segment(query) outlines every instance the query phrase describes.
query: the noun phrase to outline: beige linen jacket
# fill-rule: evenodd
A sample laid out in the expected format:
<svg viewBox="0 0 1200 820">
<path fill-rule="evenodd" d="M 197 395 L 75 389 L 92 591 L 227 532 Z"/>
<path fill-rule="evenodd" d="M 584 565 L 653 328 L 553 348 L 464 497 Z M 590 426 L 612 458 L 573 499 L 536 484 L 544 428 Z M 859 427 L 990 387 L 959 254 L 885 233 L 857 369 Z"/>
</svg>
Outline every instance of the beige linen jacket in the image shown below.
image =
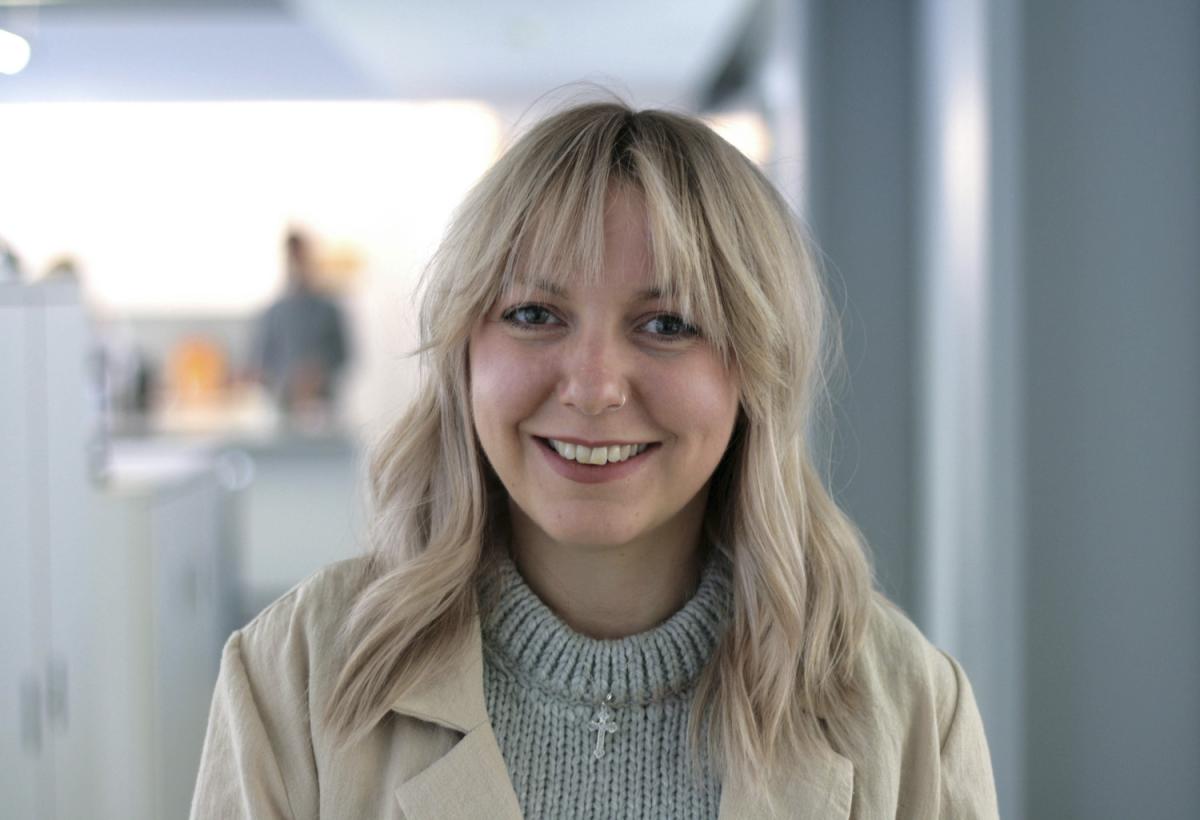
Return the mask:
<svg viewBox="0 0 1200 820">
<path fill-rule="evenodd" d="M 338 671 L 333 646 L 337 629 L 364 578 L 362 558 L 333 565 L 288 593 L 230 638 L 223 653 L 192 809 L 192 818 L 305 818 L 403 818 L 407 820 L 518 819 L 522 815 L 485 708 L 480 637 L 475 628 L 442 682 L 425 686 L 400 698 L 361 744 L 336 750 L 322 712 Z M 989 754 L 971 689 L 958 663 L 931 646 L 899 611 L 882 601 L 875 603 L 865 652 L 866 720 L 869 741 L 863 749 L 841 754 L 827 747 L 787 766 L 761 791 L 722 790 L 720 820 L 770 818 L 769 804 L 779 807 L 779 817 L 827 820 L 854 818 L 969 819 L 998 817 Z"/>
</svg>

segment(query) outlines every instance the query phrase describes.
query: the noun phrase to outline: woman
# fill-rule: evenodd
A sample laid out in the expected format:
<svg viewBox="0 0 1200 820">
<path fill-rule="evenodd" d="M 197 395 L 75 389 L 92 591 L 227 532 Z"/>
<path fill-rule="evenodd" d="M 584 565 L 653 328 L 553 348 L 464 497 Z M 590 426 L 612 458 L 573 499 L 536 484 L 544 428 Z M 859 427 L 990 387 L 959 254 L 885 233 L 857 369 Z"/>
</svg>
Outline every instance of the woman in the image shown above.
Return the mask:
<svg viewBox="0 0 1200 820">
<path fill-rule="evenodd" d="M 371 556 L 333 566 L 289 593 L 231 638 L 225 650 L 193 810 L 193 817 L 812 817 L 995 817 L 995 796 L 980 718 L 963 672 L 874 591 L 859 535 L 823 488 L 807 452 L 808 413 L 823 394 L 827 304 L 804 242 L 785 203 L 749 162 L 702 124 L 686 117 L 601 102 L 566 110 L 531 129 L 480 182 L 459 212 L 427 276 L 422 312 L 423 388 L 378 451 L 372 470 L 376 512 Z"/>
</svg>

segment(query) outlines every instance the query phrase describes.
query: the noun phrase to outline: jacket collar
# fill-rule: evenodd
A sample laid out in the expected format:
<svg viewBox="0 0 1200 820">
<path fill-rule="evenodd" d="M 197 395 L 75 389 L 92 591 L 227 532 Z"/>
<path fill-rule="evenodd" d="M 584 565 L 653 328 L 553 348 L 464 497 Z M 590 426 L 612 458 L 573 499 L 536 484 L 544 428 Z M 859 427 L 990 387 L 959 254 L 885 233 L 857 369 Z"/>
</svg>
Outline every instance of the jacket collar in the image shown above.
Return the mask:
<svg viewBox="0 0 1200 820">
<path fill-rule="evenodd" d="M 447 674 L 410 691 L 395 701 L 391 710 L 460 732 L 465 736 L 442 757 L 396 790 L 396 797 L 407 820 L 466 820 L 484 816 L 501 820 L 521 820 L 520 808 L 487 715 L 483 689 L 483 658 L 479 624 L 476 620 L 447 665 Z M 720 820 L 749 820 L 772 816 L 794 820 L 847 820 L 852 806 L 854 770 L 851 761 L 827 747 L 807 754 L 789 766 L 781 766 L 762 790 L 723 788 L 719 813 Z"/>
<path fill-rule="evenodd" d="M 480 626 L 477 618 L 467 627 L 467 640 L 460 641 L 455 652 L 445 665 L 445 674 L 426 681 L 402 695 L 393 704 L 390 710 L 456 730 L 465 734 L 488 721 L 483 688 L 483 664 Z"/>
<path fill-rule="evenodd" d="M 392 711 L 451 729 L 464 735 L 449 751 L 395 790 L 395 798 L 406 820 L 468 820 L 485 816 L 502 820 L 521 820 L 521 811 L 502 756 L 488 720 L 483 689 L 483 661 L 480 629 L 477 618 L 467 630 L 467 636 L 446 664 L 445 674 L 412 689 L 393 702 Z"/>
</svg>

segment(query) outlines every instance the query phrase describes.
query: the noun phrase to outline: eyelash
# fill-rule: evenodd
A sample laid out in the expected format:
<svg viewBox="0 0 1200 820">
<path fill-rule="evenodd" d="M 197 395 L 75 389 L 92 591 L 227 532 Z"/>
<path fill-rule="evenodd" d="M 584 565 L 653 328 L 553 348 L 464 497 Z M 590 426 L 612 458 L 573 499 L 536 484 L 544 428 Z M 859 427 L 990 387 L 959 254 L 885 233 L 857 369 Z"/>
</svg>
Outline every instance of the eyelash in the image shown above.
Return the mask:
<svg viewBox="0 0 1200 820">
<path fill-rule="evenodd" d="M 678 322 L 680 326 L 679 333 L 675 334 L 649 334 L 660 340 L 672 342 L 690 339 L 700 336 L 699 329 L 688 323 L 681 317 L 672 313 L 665 312 L 656 314 L 643 322 L 642 326 L 651 322 L 666 320 Z M 537 328 L 551 326 L 546 322 L 537 322 L 531 323 L 519 321 L 516 317 L 519 312 L 530 310 L 539 310 L 553 317 L 553 311 L 546 305 L 535 303 L 524 303 L 508 309 L 501 316 L 502 321 L 519 330 L 529 331 Z"/>
</svg>

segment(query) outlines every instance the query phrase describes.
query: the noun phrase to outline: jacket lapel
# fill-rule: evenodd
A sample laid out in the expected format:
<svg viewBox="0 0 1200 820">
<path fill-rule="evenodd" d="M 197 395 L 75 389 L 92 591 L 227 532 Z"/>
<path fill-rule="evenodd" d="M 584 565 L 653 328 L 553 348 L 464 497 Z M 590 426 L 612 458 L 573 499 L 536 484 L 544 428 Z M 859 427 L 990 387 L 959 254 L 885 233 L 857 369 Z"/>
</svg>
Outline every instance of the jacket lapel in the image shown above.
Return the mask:
<svg viewBox="0 0 1200 820">
<path fill-rule="evenodd" d="M 395 791 L 395 796 L 406 820 L 472 820 L 485 817 L 500 820 L 521 820 L 521 812 L 497 743 L 489 724 L 485 722 L 470 732 L 447 753 L 422 772 L 406 782 Z"/>
<path fill-rule="evenodd" d="M 465 820 L 482 817 L 504 820 L 522 820 L 519 805 L 487 714 L 483 688 L 482 646 L 478 622 L 468 626 L 468 633 L 457 654 L 448 661 L 444 675 L 406 693 L 393 704 L 392 711 L 446 727 L 464 735 L 450 750 L 395 790 L 394 796 L 406 820 Z"/>
<path fill-rule="evenodd" d="M 754 820 L 772 817 L 790 820 L 848 820 L 852 808 L 854 768 L 850 760 L 825 747 L 816 752 L 804 755 L 792 765 L 779 767 L 777 774 L 768 780 L 764 790 L 738 789 L 731 785 L 723 789 L 718 820 Z"/>
<path fill-rule="evenodd" d="M 468 625 L 466 637 L 459 643 L 457 652 L 446 661 L 444 673 L 403 694 L 391 707 L 392 711 L 411 716 L 465 733 L 488 721 L 483 686 L 482 640 L 477 618 Z"/>
</svg>

